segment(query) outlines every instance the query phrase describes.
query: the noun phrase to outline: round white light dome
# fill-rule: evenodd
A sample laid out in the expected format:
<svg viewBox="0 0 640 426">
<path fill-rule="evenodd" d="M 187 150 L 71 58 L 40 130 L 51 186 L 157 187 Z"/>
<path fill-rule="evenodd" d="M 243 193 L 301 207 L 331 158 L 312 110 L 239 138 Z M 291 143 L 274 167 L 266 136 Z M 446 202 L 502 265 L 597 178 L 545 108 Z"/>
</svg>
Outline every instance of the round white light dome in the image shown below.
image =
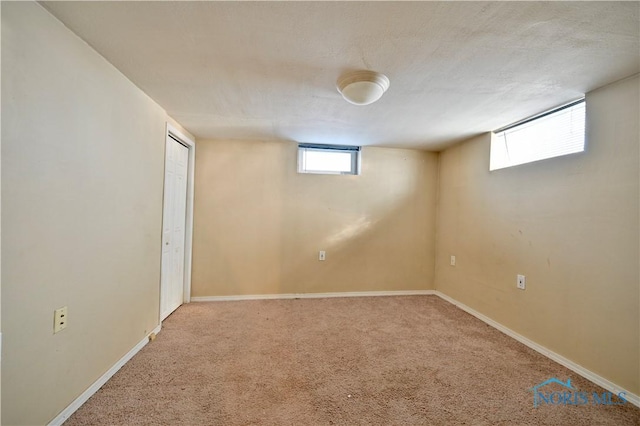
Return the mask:
<svg viewBox="0 0 640 426">
<path fill-rule="evenodd" d="M 337 86 L 338 90 L 347 101 L 356 105 L 368 105 L 380 99 L 389 86 L 389 80 L 385 75 L 371 71 L 356 71 L 342 76 L 338 81 Z"/>
</svg>

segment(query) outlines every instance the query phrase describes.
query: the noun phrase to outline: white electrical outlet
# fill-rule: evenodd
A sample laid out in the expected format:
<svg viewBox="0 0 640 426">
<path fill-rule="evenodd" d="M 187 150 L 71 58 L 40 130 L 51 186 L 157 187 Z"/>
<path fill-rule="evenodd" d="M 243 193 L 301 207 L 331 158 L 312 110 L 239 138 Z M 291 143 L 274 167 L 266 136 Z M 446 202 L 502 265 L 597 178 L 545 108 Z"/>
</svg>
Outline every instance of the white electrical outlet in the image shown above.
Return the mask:
<svg viewBox="0 0 640 426">
<path fill-rule="evenodd" d="M 526 284 L 526 280 L 524 275 L 517 275 L 517 288 L 523 290 L 525 290 Z"/>
<path fill-rule="evenodd" d="M 455 266 L 456 264 L 456 256 L 452 255 L 450 257 L 450 264 L 451 266 Z"/>
<path fill-rule="evenodd" d="M 319 255 L 318 260 L 320 261 L 324 261 L 326 258 L 326 252 L 324 251 L 319 251 Z"/>
<path fill-rule="evenodd" d="M 67 306 L 54 310 L 54 334 L 64 330 L 67 326 L 68 318 L 67 320 L 68 312 Z"/>
</svg>

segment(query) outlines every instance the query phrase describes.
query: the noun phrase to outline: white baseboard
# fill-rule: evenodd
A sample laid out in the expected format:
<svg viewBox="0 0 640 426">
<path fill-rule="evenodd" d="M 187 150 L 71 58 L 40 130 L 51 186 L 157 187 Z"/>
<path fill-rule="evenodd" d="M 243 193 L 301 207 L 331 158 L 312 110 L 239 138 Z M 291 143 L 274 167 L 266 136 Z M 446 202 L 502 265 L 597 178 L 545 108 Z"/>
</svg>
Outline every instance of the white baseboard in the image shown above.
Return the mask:
<svg viewBox="0 0 640 426">
<path fill-rule="evenodd" d="M 191 302 L 231 301 L 277 299 L 355 297 L 398 296 L 413 295 L 435 295 L 454 305 L 514 339 L 569 369 L 590 381 L 615 394 L 624 392 L 626 400 L 636 406 L 640 407 L 640 396 L 634 394 L 562 356 L 536 343 L 456 300 L 439 291 L 433 290 L 408 290 L 404 291 L 374 291 L 354 292 L 270 294 L 252 295 L 192 297 Z M 60 425 L 67 419 L 94 394 L 127 362 L 147 344 L 149 340 L 147 335 L 93 384 L 48 424 L 54 426 Z M 150 334 L 160 332 L 162 325 L 158 325 Z"/>
<path fill-rule="evenodd" d="M 60 425 L 65 421 L 89 399 L 93 395 L 121 368 L 149 342 L 149 336 L 154 333 L 157 334 L 161 331 L 161 325 L 158 325 L 155 329 L 139 342 L 126 354 L 119 360 L 106 372 L 59 414 L 49 423 L 49 426 L 55 426 Z"/>
<path fill-rule="evenodd" d="M 404 290 L 400 291 L 374 291 L 352 292 L 313 293 L 295 293 L 244 295 L 224 296 L 211 296 L 191 297 L 191 302 L 235 301 L 248 300 L 294 299 L 325 298 L 350 297 L 365 297 L 388 296 L 426 295 L 434 295 L 436 290 Z"/>
<path fill-rule="evenodd" d="M 454 305 L 503 333 L 556 362 L 573 371 L 588 380 L 617 395 L 617 394 L 624 391 L 626 400 L 636 406 L 640 407 L 640 396 L 634 394 L 606 379 L 568 359 L 538 344 L 482 314 L 454 299 L 444 294 L 439 291 L 435 291 L 434 294 Z"/>
</svg>

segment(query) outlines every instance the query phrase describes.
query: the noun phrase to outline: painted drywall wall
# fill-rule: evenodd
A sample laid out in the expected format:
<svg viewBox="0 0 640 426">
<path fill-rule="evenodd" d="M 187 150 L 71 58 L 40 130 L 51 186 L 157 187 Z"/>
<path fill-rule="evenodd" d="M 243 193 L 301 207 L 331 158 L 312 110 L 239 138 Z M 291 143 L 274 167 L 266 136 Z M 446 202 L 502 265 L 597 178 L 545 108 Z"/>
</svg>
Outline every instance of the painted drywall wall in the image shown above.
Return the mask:
<svg viewBox="0 0 640 426">
<path fill-rule="evenodd" d="M 496 321 L 636 394 L 640 394 L 639 206 L 639 80 L 636 76 L 587 94 L 587 148 L 585 153 L 489 172 L 490 135 L 483 135 L 441 153 L 437 213 L 436 288 Z M 516 289 L 516 274 L 525 274 L 527 286 L 525 291 Z M 458 256 L 456 267 L 449 266 L 450 255 Z"/>
<path fill-rule="evenodd" d="M 105 60 L 36 3 L 15 2 L 2 4 L 2 319 L 3 335 L 2 374 L 2 424 L 44 424 L 49 422 L 159 323 L 160 246 L 166 113 Z M 53 336 L 53 311 L 60 306 L 68 306 L 68 328 Z"/>
<path fill-rule="evenodd" d="M 202 296 L 433 289 L 434 238 L 437 155 L 419 151 L 364 147 L 362 154 L 362 174 L 358 176 L 297 174 L 297 144 L 290 142 L 199 141 L 196 159 L 192 296 Z M 326 261 L 318 261 L 318 250 L 326 250 Z"/>
<path fill-rule="evenodd" d="M 1 310 L 1 305 L 2 307 L 1 298 L 2 289 L 1 256 L 1 219 L 0 221 L 0 424 L 2 424 L 1 396 L 1 392 L 2 374 L 1 375 L 2 367 L 2 332 L 1 317 L 2 319 Z M 1 187 L 1 139 L 2 141 L 1 132 L 1 119 L 0 122 L 0 218 L 2 217 L 1 210 L 1 192 L 2 194 Z M 2 2 L 0 2 L 0 17 L 2 14 Z M 0 56 L 0 82 L 1 80 L 1 54 Z"/>
</svg>

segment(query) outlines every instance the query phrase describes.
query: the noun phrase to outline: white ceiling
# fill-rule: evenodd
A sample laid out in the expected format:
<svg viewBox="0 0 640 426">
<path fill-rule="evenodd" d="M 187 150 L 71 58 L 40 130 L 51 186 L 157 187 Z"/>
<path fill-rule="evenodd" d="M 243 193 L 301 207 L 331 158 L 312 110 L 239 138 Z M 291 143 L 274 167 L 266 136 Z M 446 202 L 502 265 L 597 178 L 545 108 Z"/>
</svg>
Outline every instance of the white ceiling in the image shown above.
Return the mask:
<svg viewBox="0 0 640 426">
<path fill-rule="evenodd" d="M 199 139 L 279 139 L 308 142 L 407 147 L 436 150 L 480 132 L 489 131 L 582 96 L 587 91 L 640 72 L 640 2 L 191 2 L 44 2 L 46 8 L 91 45 Z M 392 84 L 379 102 L 368 106 L 353 106 L 342 99 L 334 84 L 345 70 L 370 69 L 387 74 Z"/>
</svg>

